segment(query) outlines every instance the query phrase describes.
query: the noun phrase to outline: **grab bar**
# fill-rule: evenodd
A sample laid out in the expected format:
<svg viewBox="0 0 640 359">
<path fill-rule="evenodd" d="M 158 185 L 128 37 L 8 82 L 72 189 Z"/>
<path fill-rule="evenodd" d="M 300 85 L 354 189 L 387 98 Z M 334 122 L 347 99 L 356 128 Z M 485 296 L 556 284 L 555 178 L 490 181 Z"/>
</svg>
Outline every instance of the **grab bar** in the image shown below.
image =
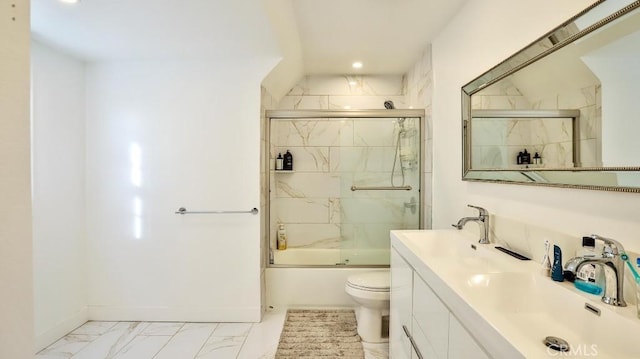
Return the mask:
<svg viewBox="0 0 640 359">
<path fill-rule="evenodd" d="M 409 191 L 413 189 L 410 185 L 404 186 L 397 186 L 399 187 L 391 186 L 383 186 L 375 187 L 377 186 L 369 187 L 358 187 L 354 185 L 352 185 L 350 189 L 352 190 L 350 191 L 369 190 L 404 190 Z"/>
<path fill-rule="evenodd" d="M 251 214 L 255 215 L 259 212 L 257 208 L 252 208 L 251 210 L 245 211 L 189 211 L 184 207 L 180 207 L 176 212 L 175 210 L 175 214 L 185 215 L 186 214 Z"/>
</svg>

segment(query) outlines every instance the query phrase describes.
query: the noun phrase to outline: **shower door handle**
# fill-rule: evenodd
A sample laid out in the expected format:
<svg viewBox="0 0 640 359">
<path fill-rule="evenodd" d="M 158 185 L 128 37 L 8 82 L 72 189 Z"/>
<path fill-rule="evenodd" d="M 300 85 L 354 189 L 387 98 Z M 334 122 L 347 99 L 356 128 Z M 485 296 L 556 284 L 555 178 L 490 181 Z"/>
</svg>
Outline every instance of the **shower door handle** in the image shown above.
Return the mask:
<svg viewBox="0 0 640 359">
<path fill-rule="evenodd" d="M 406 209 L 410 209 L 411 213 L 415 215 L 418 203 L 415 197 L 411 197 L 411 200 L 408 202 L 404 202 L 404 208 Z"/>
</svg>

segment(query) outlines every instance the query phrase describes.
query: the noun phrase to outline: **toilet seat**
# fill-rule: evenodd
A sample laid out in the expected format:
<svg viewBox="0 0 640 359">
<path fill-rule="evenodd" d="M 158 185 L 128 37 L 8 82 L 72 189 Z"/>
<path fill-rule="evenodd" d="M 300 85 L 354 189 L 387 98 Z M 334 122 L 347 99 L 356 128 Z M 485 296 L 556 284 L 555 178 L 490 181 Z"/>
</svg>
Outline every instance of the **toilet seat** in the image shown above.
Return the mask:
<svg viewBox="0 0 640 359">
<path fill-rule="evenodd" d="M 390 292 L 390 276 L 388 271 L 380 271 L 378 272 L 371 272 L 353 275 L 348 277 L 347 282 L 347 286 L 352 287 L 350 288 L 371 292 Z"/>
<path fill-rule="evenodd" d="M 384 317 L 389 315 L 390 297 L 390 275 L 388 271 L 382 271 L 368 272 L 349 276 L 346 281 L 345 288 L 346 293 L 359 305 L 357 309 L 357 331 L 363 342 L 374 343 L 381 343 L 389 341 L 387 326 L 383 326 Z"/>
</svg>

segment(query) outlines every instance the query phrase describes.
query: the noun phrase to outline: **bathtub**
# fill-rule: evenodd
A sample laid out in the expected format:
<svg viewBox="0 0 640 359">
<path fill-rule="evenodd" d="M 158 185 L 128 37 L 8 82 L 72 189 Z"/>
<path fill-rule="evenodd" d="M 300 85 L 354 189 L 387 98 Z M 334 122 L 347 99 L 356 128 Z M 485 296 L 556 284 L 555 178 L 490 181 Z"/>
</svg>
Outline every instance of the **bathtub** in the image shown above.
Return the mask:
<svg viewBox="0 0 640 359">
<path fill-rule="evenodd" d="M 356 303 L 345 293 L 344 288 L 347 278 L 353 274 L 377 270 L 388 270 L 389 256 L 389 249 L 367 249 L 363 250 L 341 249 L 292 248 L 282 251 L 273 251 L 275 265 L 265 269 L 266 292 L 266 305 L 276 307 L 355 307 Z M 342 263 L 348 259 L 350 265 L 342 265 Z"/>
<path fill-rule="evenodd" d="M 273 251 L 274 265 L 299 266 L 316 266 L 320 265 L 324 266 L 347 265 L 362 265 L 371 266 L 384 265 L 388 266 L 390 255 L 389 249 L 333 249 L 311 248 L 291 248 L 283 251 L 277 250 Z"/>
</svg>

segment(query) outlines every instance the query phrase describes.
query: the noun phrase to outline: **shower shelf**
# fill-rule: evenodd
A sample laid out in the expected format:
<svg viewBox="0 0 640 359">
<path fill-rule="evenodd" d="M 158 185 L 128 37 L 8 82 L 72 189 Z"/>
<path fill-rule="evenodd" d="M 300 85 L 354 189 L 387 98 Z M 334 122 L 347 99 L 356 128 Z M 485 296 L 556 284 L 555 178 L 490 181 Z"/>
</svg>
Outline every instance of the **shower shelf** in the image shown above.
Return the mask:
<svg viewBox="0 0 640 359">
<path fill-rule="evenodd" d="M 271 170 L 272 172 L 277 173 L 293 173 L 296 171 L 292 170 Z"/>
</svg>

